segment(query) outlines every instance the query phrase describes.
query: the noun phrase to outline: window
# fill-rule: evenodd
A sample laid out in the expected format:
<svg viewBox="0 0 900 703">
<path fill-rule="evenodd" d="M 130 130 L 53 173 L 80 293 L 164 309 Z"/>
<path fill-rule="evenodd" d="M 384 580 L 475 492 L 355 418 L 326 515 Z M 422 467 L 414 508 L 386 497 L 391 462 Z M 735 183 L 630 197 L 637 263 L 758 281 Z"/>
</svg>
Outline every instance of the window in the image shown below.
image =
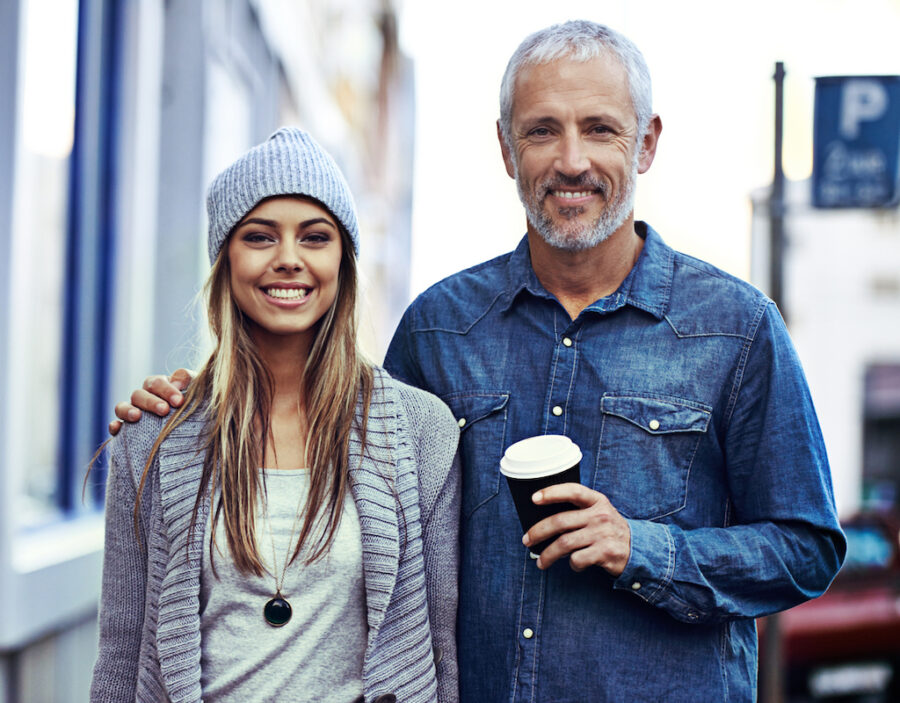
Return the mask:
<svg viewBox="0 0 900 703">
<path fill-rule="evenodd" d="M 900 363 L 894 364 L 873 364 L 866 370 L 863 430 L 863 506 L 878 510 L 900 509 Z"/>
<path fill-rule="evenodd" d="M 105 359 L 108 350 L 107 293 L 114 256 L 109 220 L 113 195 L 110 191 L 116 101 L 114 61 L 119 3 L 114 0 L 19 0 L 0 4 L 0 63 L 11 70 L 0 70 L 0 140 L 14 137 L 2 146 L 0 162 L 0 217 L 5 218 L 0 250 L 5 266 L 0 297 L 0 366 L 5 392 L 0 403 L 0 620 L 0 650 L 12 648 L 79 618 L 89 617 L 96 607 L 103 524 L 99 496 L 92 492 L 86 505 L 81 502 L 81 483 L 88 460 L 105 433 L 105 421 L 98 425 L 96 407 L 107 407 Z M 53 606 L 36 609 L 22 606 L 36 602 Z"/>
<path fill-rule="evenodd" d="M 62 364 L 63 296 L 66 245 L 69 174 L 74 132 L 78 1 L 36 0 L 23 4 L 20 23 L 19 78 L 16 151 L 14 156 L 12 225 L 10 241 L 9 338 L 8 393 L 10 405 L 7 454 L 4 463 L 20 496 L 14 518 L 20 527 L 35 526 L 56 518 L 60 504 L 57 476 L 60 427 L 48 410 L 58 406 Z"/>
</svg>

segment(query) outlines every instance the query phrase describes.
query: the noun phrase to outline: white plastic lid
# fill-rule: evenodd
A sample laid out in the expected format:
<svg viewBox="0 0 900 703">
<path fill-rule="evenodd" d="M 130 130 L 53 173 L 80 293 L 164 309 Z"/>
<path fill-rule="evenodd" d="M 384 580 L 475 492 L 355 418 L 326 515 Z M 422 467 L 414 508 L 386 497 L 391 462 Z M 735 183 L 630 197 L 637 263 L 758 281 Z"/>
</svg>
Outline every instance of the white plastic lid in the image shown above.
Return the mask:
<svg viewBox="0 0 900 703">
<path fill-rule="evenodd" d="M 525 479 L 540 478 L 560 472 L 578 463 L 582 457 L 582 453 L 578 446 L 567 437 L 562 435 L 542 435 L 528 438 L 515 443 L 508 447 L 500 461 L 501 474 L 512 478 Z"/>
</svg>

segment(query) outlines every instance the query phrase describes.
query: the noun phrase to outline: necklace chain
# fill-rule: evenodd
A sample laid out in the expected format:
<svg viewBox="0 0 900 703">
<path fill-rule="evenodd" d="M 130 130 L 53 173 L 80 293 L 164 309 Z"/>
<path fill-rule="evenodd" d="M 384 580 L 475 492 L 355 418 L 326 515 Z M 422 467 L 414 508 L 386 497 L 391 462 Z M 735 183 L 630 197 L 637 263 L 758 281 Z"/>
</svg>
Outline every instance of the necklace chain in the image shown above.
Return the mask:
<svg viewBox="0 0 900 703">
<path fill-rule="evenodd" d="M 265 519 L 272 549 L 272 572 L 270 575 L 275 579 L 276 591 L 276 597 L 280 596 L 284 583 L 287 568 L 289 564 L 293 546 L 293 538 L 295 533 L 300 512 L 300 502 L 304 493 L 301 491 L 300 496 L 294 518 L 283 565 L 281 570 L 280 577 L 277 573 L 278 570 L 273 525 L 268 513 L 268 496 L 266 495 L 264 510 L 264 519 Z"/>
</svg>

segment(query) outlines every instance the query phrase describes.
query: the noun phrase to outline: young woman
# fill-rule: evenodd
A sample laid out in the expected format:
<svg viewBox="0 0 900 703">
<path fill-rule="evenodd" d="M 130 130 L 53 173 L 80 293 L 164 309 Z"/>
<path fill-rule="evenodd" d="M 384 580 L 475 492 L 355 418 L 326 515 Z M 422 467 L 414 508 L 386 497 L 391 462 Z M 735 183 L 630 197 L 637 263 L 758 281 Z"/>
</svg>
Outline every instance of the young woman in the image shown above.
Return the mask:
<svg viewBox="0 0 900 703">
<path fill-rule="evenodd" d="M 459 474 L 453 463 L 459 431 L 450 413 L 435 397 L 395 381 L 360 358 L 356 344 L 356 313 L 358 230 L 352 196 L 334 161 L 309 135 L 298 129 L 284 128 L 240 158 L 214 180 L 208 192 L 210 274 L 206 288 L 214 351 L 189 387 L 183 405 L 167 420 L 148 415 L 112 440 L 107 494 L 106 541 L 100 619 L 100 647 L 92 684 L 91 701 L 380 701 L 453 701 L 457 699 L 455 635 Z"/>
</svg>

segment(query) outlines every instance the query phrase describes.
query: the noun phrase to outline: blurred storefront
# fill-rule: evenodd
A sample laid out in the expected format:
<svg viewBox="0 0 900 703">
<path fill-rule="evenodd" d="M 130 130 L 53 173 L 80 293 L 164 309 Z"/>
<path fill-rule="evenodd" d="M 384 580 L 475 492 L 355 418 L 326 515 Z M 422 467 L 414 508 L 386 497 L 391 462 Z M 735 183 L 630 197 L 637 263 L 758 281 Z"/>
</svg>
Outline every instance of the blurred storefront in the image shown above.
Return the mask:
<svg viewBox="0 0 900 703">
<path fill-rule="evenodd" d="M 105 434 L 113 405 L 147 374 L 198 363 L 197 334 L 204 325 L 196 296 L 206 272 L 204 190 L 209 178 L 238 154 L 285 123 L 308 128 L 340 162 L 358 199 L 362 232 L 361 263 L 367 299 L 378 302 L 364 312 L 365 343 L 377 361 L 407 299 L 414 110 L 412 65 L 397 47 L 395 5 L 386 0 L 7 0 L 0 4 L 0 216 L 5 218 L 0 248 L 0 371 L 3 375 L 0 409 L 0 703 L 85 701 L 96 648 L 96 611 L 102 543 L 102 469 L 93 476 L 82 498 L 84 470 Z"/>
</svg>

